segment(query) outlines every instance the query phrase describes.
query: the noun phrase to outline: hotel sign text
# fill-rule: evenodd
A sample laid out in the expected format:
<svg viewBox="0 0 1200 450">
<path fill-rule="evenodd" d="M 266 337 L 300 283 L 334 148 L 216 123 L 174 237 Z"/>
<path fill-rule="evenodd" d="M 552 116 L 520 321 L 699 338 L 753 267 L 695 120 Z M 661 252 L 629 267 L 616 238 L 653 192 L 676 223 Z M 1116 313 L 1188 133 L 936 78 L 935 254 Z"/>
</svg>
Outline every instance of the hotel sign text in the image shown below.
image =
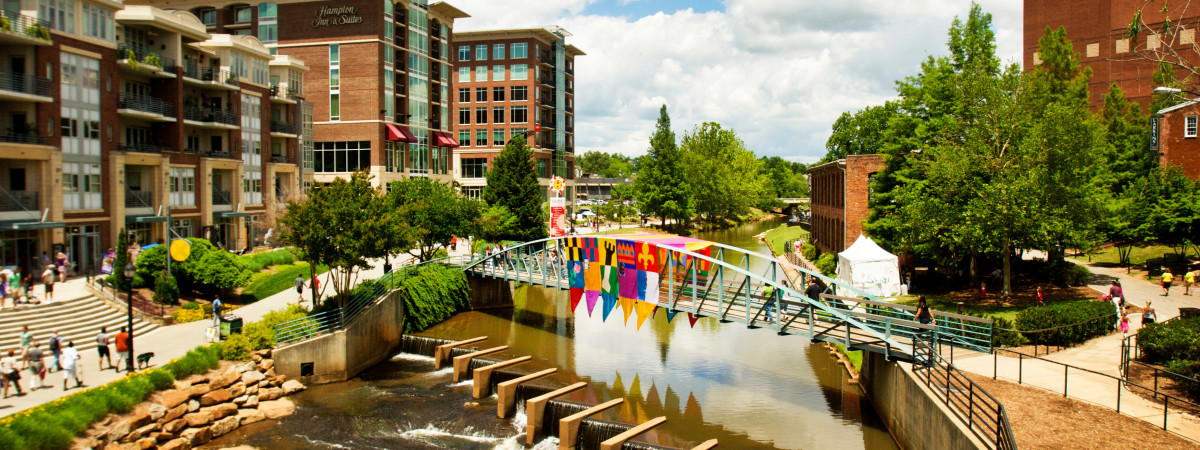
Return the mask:
<svg viewBox="0 0 1200 450">
<path fill-rule="evenodd" d="M 321 8 L 315 12 L 315 18 L 312 22 L 312 28 L 335 26 L 353 24 L 358 24 L 363 22 L 363 18 L 357 14 L 357 7 L 344 5 L 337 7 L 321 6 Z"/>
</svg>

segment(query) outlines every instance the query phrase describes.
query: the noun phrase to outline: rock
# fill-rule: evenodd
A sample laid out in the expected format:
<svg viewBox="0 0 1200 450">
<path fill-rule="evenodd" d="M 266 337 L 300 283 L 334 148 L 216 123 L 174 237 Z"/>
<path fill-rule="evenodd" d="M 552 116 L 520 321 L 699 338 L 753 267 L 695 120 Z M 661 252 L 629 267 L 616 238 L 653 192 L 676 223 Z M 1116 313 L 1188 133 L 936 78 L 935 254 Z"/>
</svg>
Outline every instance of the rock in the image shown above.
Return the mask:
<svg viewBox="0 0 1200 450">
<path fill-rule="evenodd" d="M 204 444 L 212 440 L 213 434 L 210 428 L 206 427 L 201 428 L 190 428 L 181 433 L 181 438 L 187 439 L 188 441 L 193 447 Z"/>
<path fill-rule="evenodd" d="M 272 350 L 270 349 L 264 349 L 266 350 L 261 350 L 254 353 L 256 354 L 263 358 L 271 358 Z"/>
<path fill-rule="evenodd" d="M 259 404 L 259 400 L 257 395 L 251 395 L 247 400 L 242 406 L 243 407 L 248 408 L 255 407 Z"/>
<path fill-rule="evenodd" d="M 163 431 L 151 433 L 149 437 L 155 438 L 158 442 L 164 442 L 169 441 L 178 437 L 174 433 L 170 433 Z"/>
<path fill-rule="evenodd" d="M 127 420 L 131 423 L 131 428 L 138 428 L 146 425 L 152 422 L 150 415 L 144 411 L 136 410 L 130 414 Z"/>
<path fill-rule="evenodd" d="M 188 426 L 188 422 L 183 419 L 178 419 L 164 424 L 163 429 L 165 432 L 173 434 L 180 432 Z"/>
<path fill-rule="evenodd" d="M 272 359 L 265 359 L 258 363 L 258 367 L 260 371 L 265 371 L 269 370 L 273 368 L 274 362 Z"/>
<path fill-rule="evenodd" d="M 193 385 L 189 389 L 189 398 L 195 398 L 204 395 L 211 391 L 211 385 L 207 383 Z"/>
<path fill-rule="evenodd" d="M 246 394 L 249 395 L 255 395 L 258 393 L 259 387 L 256 383 L 255 385 L 248 385 L 246 389 Z"/>
<path fill-rule="evenodd" d="M 241 381 L 247 386 L 254 385 L 262 381 L 265 377 L 261 372 L 255 371 L 250 371 L 242 374 Z"/>
<path fill-rule="evenodd" d="M 192 399 L 193 400 L 189 400 L 188 404 L 188 408 L 187 408 L 189 412 L 193 412 L 197 411 L 200 407 L 200 404 L 198 400 Z"/>
<path fill-rule="evenodd" d="M 187 439 L 182 438 L 178 438 L 169 441 L 159 446 L 159 450 L 191 450 L 191 445 Z"/>
<path fill-rule="evenodd" d="M 181 390 L 177 389 L 164 391 L 158 394 L 158 400 L 165 408 L 170 409 L 187 401 L 190 396 L 190 392 L 191 386 L 187 386 L 186 390 Z"/>
<path fill-rule="evenodd" d="M 272 367 L 263 372 L 266 377 L 271 378 L 275 377 L 276 373 Z"/>
<path fill-rule="evenodd" d="M 93 438 L 82 438 L 77 440 L 73 443 L 71 448 L 87 448 L 89 449 L 102 448 L 102 443 L 100 440 Z"/>
<path fill-rule="evenodd" d="M 220 419 L 235 414 L 238 408 L 238 406 L 232 403 L 224 403 L 216 405 L 210 407 L 202 408 L 200 412 L 209 414 L 213 420 Z"/>
<path fill-rule="evenodd" d="M 277 399 L 281 397 L 283 392 L 281 388 L 268 388 L 264 389 L 260 389 L 260 393 L 258 395 L 260 401 L 268 401 Z"/>
<path fill-rule="evenodd" d="M 252 370 L 256 370 L 257 363 L 252 361 L 248 361 L 237 366 L 236 365 L 237 369 L 240 373 L 244 373 Z"/>
<path fill-rule="evenodd" d="M 199 401 L 201 406 L 208 406 L 226 402 L 233 398 L 230 392 L 226 389 L 216 389 L 202 396 Z"/>
<path fill-rule="evenodd" d="M 140 449 L 144 450 L 149 449 L 155 446 L 157 441 L 154 438 L 148 437 L 137 440 L 135 443 Z"/>
<path fill-rule="evenodd" d="M 241 372 L 239 372 L 236 366 L 230 368 L 218 376 L 210 382 L 213 390 L 227 387 L 237 381 L 241 376 Z"/>
<path fill-rule="evenodd" d="M 108 442 L 118 442 L 130 434 L 133 429 L 132 423 L 129 421 L 120 421 L 109 428 L 108 432 L 105 437 Z"/>
<path fill-rule="evenodd" d="M 230 386 L 228 389 L 229 392 L 232 397 L 236 397 L 240 396 L 245 393 L 246 385 L 239 381 Z"/>
<path fill-rule="evenodd" d="M 109 442 L 104 448 L 104 450 L 141 450 L 136 444 L 130 443 L 117 443 Z"/>
<path fill-rule="evenodd" d="M 185 379 L 183 380 L 178 380 L 174 381 L 173 385 L 175 390 L 181 390 L 186 392 L 193 384 L 190 379 Z"/>
<path fill-rule="evenodd" d="M 202 412 L 186 414 L 183 418 L 190 427 L 198 427 L 206 425 L 212 422 L 213 418 L 210 414 Z"/>
<path fill-rule="evenodd" d="M 259 362 L 262 361 L 262 357 L 256 353 L 252 353 L 250 356 L 251 360 L 255 362 Z"/>
<path fill-rule="evenodd" d="M 172 408 L 161 418 L 159 420 L 160 423 L 166 423 L 172 421 L 181 417 L 188 412 L 188 404 L 180 404 Z"/>
<path fill-rule="evenodd" d="M 152 432 L 157 431 L 161 426 L 157 423 L 152 423 L 139 428 L 138 428 L 130 432 L 123 440 L 125 442 L 136 442 L 147 436 Z"/>
<path fill-rule="evenodd" d="M 238 409 L 237 418 L 239 418 L 241 426 L 265 420 L 266 416 L 256 408 L 252 409 Z"/>
<path fill-rule="evenodd" d="M 248 400 L 250 396 L 245 394 L 242 395 L 237 397 L 235 397 L 232 401 L 233 403 L 237 405 L 242 405 Z"/>
<path fill-rule="evenodd" d="M 279 399 L 281 400 L 276 400 L 261 402 L 258 406 L 258 410 L 262 412 L 268 419 L 277 419 L 292 414 L 295 409 L 294 403 L 288 399 Z"/>
<path fill-rule="evenodd" d="M 232 417 L 227 417 L 216 422 L 210 427 L 212 431 L 213 437 L 218 437 L 228 433 L 238 427 L 240 423 L 240 419 L 236 416 L 230 416 Z"/>
<path fill-rule="evenodd" d="M 296 392 L 302 391 L 307 388 L 303 384 L 296 380 L 288 380 L 283 383 L 282 388 L 284 392 L 284 395 L 290 395 Z"/>
<path fill-rule="evenodd" d="M 163 417 L 169 409 L 165 405 L 157 403 L 151 403 L 144 409 L 149 416 L 152 421 L 156 421 Z M 179 405 L 177 403 L 171 406 Z M 180 403 L 183 401 L 181 399 Z"/>
</svg>

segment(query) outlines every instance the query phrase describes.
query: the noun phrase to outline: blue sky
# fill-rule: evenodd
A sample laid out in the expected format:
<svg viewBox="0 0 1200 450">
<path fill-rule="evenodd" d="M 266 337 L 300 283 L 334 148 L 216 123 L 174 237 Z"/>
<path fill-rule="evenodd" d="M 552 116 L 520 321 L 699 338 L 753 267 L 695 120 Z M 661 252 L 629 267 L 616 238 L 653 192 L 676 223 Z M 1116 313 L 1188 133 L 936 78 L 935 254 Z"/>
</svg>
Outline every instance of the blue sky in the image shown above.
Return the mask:
<svg viewBox="0 0 1200 450">
<path fill-rule="evenodd" d="M 576 59 L 575 90 L 576 153 L 594 150 L 634 155 L 645 153 L 660 105 L 667 105 L 678 138 L 704 122 L 716 122 L 735 131 L 755 153 L 809 163 L 822 158 L 833 121 L 843 112 L 857 110 L 895 98 L 894 81 L 916 73 L 928 55 L 943 55 L 951 20 L 968 15 L 970 2 L 959 0 L 709 0 L 696 2 L 667 0 L 447 0 L 473 17 L 456 21 L 456 31 L 560 26 L 572 34 L 566 41 L 588 53 Z M 1018 0 L 978 0 L 985 12 L 993 13 L 999 56 L 1005 61 L 1020 62 L 1022 7 Z"/>
</svg>

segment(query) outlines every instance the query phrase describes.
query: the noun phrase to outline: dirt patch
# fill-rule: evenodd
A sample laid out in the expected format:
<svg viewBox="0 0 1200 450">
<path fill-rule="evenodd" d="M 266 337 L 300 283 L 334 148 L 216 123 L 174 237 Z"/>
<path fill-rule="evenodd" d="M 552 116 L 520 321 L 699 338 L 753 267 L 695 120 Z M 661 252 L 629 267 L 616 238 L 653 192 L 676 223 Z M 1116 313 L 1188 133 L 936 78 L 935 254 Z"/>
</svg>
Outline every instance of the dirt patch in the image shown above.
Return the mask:
<svg viewBox="0 0 1200 450">
<path fill-rule="evenodd" d="M 1053 449 L 1140 448 L 1173 449 L 1195 449 L 1197 444 L 1139 419 L 1117 413 L 1113 410 L 1080 401 L 1039 389 L 974 374 L 967 375 L 1004 405 L 1019 449 Z"/>
<path fill-rule="evenodd" d="M 1018 287 L 1014 285 L 1012 295 L 1006 298 L 999 295 L 999 286 L 992 287 L 990 284 L 986 295 L 981 295 L 980 289 L 961 289 L 951 290 L 940 293 L 949 302 L 962 302 L 966 305 L 974 305 L 1000 307 L 1027 306 L 1036 305 L 1036 294 L 1037 286 L 1028 285 Z M 1057 302 L 1078 300 L 1084 298 L 1099 298 L 1100 294 L 1087 286 L 1061 287 L 1047 285 L 1042 287 L 1044 301 L 1048 304 Z"/>
<path fill-rule="evenodd" d="M 1127 379 L 1131 384 L 1125 384 L 1128 390 L 1148 400 L 1161 404 L 1164 400 L 1163 393 L 1176 398 L 1181 398 L 1194 404 L 1189 404 L 1177 401 L 1173 398 L 1170 404 L 1171 411 L 1181 410 L 1194 414 L 1200 414 L 1200 408 L 1195 404 L 1196 400 L 1188 393 L 1184 387 L 1171 378 L 1159 371 L 1156 384 L 1154 367 L 1131 363 L 1129 367 L 1129 375 Z M 1153 390 L 1156 386 L 1159 393 L 1155 394 Z"/>
</svg>

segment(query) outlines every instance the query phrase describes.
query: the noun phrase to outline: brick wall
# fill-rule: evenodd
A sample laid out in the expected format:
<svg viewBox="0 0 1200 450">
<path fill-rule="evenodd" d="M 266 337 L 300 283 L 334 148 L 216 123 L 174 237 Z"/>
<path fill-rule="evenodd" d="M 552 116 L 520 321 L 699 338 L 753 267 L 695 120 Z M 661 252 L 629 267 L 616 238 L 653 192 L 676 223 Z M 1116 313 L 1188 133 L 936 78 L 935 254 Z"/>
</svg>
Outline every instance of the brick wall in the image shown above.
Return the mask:
<svg viewBox="0 0 1200 450">
<path fill-rule="evenodd" d="M 1200 116 L 1200 104 L 1192 104 L 1166 114 L 1159 120 L 1160 132 L 1159 152 L 1160 158 L 1160 165 L 1164 167 L 1172 166 L 1179 167 L 1185 175 L 1194 180 L 1200 178 L 1200 137 L 1184 137 L 1185 120 L 1186 116 Z"/>
<path fill-rule="evenodd" d="M 862 232 L 863 223 L 869 215 L 869 188 L 870 176 L 884 167 L 882 155 L 853 155 L 845 159 L 810 168 L 808 172 L 811 188 L 810 196 L 812 212 L 811 233 L 812 237 L 822 252 L 839 252 L 849 248 Z"/>
<path fill-rule="evenodd" d="M 843 249 L 849 247 L 863 232 L 863 224 L 869 215 L 870 176 L 884 168 L 883 155 L 874 154 L 872 155 L 855 155 L 846 157 L 845 174 L 845 221 L 843 239 Z"/>
</svg>

